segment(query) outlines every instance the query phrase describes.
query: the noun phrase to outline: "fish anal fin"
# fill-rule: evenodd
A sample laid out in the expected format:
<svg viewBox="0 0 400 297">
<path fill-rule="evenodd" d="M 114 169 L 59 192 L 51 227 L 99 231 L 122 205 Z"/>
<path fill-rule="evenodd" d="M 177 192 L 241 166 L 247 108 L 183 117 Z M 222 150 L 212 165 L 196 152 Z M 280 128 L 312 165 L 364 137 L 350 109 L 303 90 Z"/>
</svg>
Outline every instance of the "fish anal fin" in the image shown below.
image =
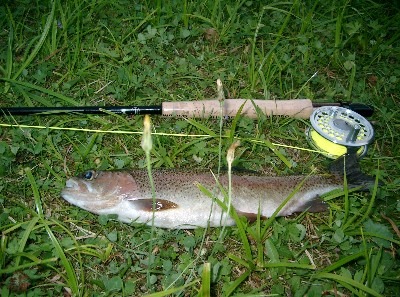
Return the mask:
<svg viewBox="0 0 400 297">
<path fill-rule="evenodd" d="M 315 197 L 315 198 L 300 206 L 296 209 L 296 212 L 305 212 L 303 211 L 312 212 L 324 212 L 328 210 L 328 204 L 321 200 L 319 196 Z"/>
<path fill-rule="evenodd" d="M 150 199 L 143 199 L 127 200 L 133 205 L 140 210 L 145 211 L 152 212 L 153 210 L 153 199 L 149 198 Z M 179 206 L 173 202 L 163 199 L 155 199 L 154 207 L 155 205 L 154 211 L 162 211 L 172 209 L 180 207 Z"/>
<path fill-rule="evenodd" d="M 253 213 L 238 211 L 237 209 L 237 213 L 239 216 L 243 216 L 251 223 L 252 223 L 256 221 L 257 221 L 257 215 L 258 217 L 257 213 Z M 261 219 L 266 219 L 266 217 L 261 215 L 260 218 Z"/>
</svg>

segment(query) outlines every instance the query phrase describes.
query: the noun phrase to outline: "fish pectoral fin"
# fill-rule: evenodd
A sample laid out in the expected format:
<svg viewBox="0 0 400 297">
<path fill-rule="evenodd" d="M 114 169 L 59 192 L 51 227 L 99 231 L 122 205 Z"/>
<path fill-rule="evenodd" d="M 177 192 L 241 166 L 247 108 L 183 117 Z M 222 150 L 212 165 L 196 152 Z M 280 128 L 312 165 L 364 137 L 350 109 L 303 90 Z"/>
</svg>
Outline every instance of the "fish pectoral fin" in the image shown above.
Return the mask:
<svg viewBox="0 0 400 297">
<path fill-rule="evenodd" d="M 328 204 L 321 200 L 319 196 L 315 197 L 315 198 L 300 206 L 296 209 L 296 212 L 305 212 L 303 211 L 312 212 L 324 212 L 328 210 Z"/>
<path fill-rule="evenodd" d="M 238 210 L 236 211 L 239 216 L 243 216 L 251 223 L 255 222 L 256 220 L 257 222 L 257 213 L 253 213 L 238 211 Z M 260 218 L 261 219 L 266 219 L 266 217 L 261 215 Z"/>
<path fill-rule="evenodd" d="M 160 211 L 178 208 L 178 205 L 168 200 L 162 199 L 156 199 L 153 201 L 154 200 L 150 198 L 148 199 L 142 199 L 128 200 L 129 202 L 130 203 L 140 210 L 145 211 L 152 212 L 153 210 L 153 205 L 154 207 L 154 211 Z"/>
</svg>

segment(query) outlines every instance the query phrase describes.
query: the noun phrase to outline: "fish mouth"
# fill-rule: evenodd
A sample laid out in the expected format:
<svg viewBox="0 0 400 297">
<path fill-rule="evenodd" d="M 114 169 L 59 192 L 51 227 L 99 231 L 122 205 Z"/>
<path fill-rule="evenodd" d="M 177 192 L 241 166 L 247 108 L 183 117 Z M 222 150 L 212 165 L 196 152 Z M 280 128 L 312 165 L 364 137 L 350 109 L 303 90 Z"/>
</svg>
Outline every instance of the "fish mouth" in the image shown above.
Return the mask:
<svg viewBox="0 0 400 297">
<path fill-rule="evenodd" d="M 76 178 L 72 177 L 66 181 L 65 187 L 61 192 L 61 197 L 70 203 L 78 206 L 84 209 L 88 209 L 87 203 L 95 204 L 96 197 L 92 196 L 98 192 L 95 192 L 91 185 L 86 182 Z"/>
<path fill-rule="evenodd" d="M 73 178 L 67 180 L 65 186 L 63 190 L 62 188 L 61 195 L 62 197 L 69 202 L 75 204 L 74 201 L 77 201 L 76 196 L 82 192 L 81 186 L 79 182 Z"/>
<path fill-rule="evenodd" d="M 92 186 L 93 185 L 89 182 L 79 179 L 77 179 L 73 177 L 74 178 L 71 178 L 66 181 L 66 185 L 64 189 L 64 190 L 69 191 L 74 191 L 82 193 L 89 193 L 94 194 L 98 192 L 96 188 Z"/>
<path fill-rule="evenodd" d="M 68 179 L 66 182 L 66 188 L 69 189 L 79 189 L 79 184 L 76 180 L 72 179 Z"/>
<path fill-rule="evenodd" d="M 65 186 L 65 187 L 61 192 L 61 197 L 70 203 L 87 210 L 85 197 L 84 195 L 82 196 L 81 194 L 82 190 L 79 181 L 74 179 L 75 178 L 70 178 L 72 179 L 67 180 Z"/>
</svg>

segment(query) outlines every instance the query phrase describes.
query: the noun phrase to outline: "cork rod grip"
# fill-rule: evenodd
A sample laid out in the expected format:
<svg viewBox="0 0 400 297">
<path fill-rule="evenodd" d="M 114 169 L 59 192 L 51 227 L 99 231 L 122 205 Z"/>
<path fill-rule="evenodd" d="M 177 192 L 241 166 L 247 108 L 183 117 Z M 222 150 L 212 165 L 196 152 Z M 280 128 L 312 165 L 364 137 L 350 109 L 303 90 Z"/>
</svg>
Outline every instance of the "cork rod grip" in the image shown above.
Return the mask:
<svg viewBox="0 0 400 297">
<path fill-rule="evenodd" d="M 281 100 L 260 100 L 238 99 L 225 99 L 223 106 L 223 116 L 230 117 L 234 117 L 237 113 L 242 105 L 244 104 L 241 114 L 247 117 L 256 119 L 258 116 L 256 108 L 253 106 L 255 105 L 267 116 L 286 116 L 290 117 L 308 119 L 313 111 L 313 106 L 311 100 L 307 99 Z M 197 118 L 220 117 L 220 102 L 217 100 L 202 100 L 200 101 L 168 102 L 162 102 L 162 115 L 167 116 L 178 116 L 192 118 Z"/>
</svg>

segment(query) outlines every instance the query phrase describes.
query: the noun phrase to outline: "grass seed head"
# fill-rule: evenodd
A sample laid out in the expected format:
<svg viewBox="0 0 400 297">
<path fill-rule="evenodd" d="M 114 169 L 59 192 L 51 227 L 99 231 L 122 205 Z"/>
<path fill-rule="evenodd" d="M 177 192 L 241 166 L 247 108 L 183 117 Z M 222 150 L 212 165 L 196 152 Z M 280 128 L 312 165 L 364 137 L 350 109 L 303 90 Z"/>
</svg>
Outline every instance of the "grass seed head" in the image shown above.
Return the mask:
<svg viewBox="0 0 400 297">
<path fill-rule="evenodd" d="M 230 167 L 234 160 L 234 155 L 236 148 L 240 146 L 240 142 L 241 141 L 237 140 L 236 141 L 232 143 L 232 144 L 229 148 L 227 154 L 227 161 Z"/>
<path fill-rule="evenodd" d="M 145 115 L 144 120 L 144 126 L 142 139 L 141 144 L 141 146 L 146 153 L 148 153 L 151 151 L 152 147 L 151 128 L 151 124 L 150 117 L 149 115 Z"/>
</svg>

